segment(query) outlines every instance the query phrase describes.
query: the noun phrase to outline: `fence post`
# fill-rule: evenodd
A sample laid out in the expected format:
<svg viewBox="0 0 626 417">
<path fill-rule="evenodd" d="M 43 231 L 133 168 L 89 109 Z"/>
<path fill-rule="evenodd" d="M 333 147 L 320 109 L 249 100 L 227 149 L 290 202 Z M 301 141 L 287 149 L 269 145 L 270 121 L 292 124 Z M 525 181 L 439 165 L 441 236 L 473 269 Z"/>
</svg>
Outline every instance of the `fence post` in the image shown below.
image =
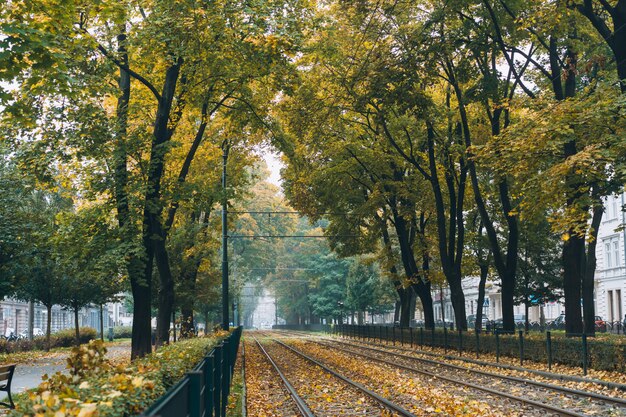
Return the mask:
<svg viewBox="0 0 626 417">
<path fill-rule="evenodd" d="M 389 327 L 387 325 L 385 328 L 385 339 L 387 346 L 389 343 L 389 329 L 388 331 Z"/>
<path fill-rule="evenodd" d="M 221 373 L 222 367 L 222 346 L 216 346 L 214 354 L 214 374 L 213 372 L 214 380 L 214 399 L 213 403 L 215 414 L 214 412 L 215 417 L 221 417 L 221 400 L 222 396 L 221 394 L 222 380 L 221 382 L 222 377 Z"/>
<path fill-rule="evenodd" d="M 228 403 L 228 399 L 230 388 L 230 381 L 231 371 L 230 373 L 231 362 L 229 345 L 230 344 L 227 338 L 223 343 L 222 356 L 222 363 L 223 367 L 222 372 L 222 387 L 221 392 L 222 396 L 221 403 L 221 416 L 224 417 L 226 416 L 226 411 Z"/>
<path fill-rule="evenodd" d="M 410 327 L 410 342 L 411 348 L 413 348 L 414 342 L 413 329 L 414 328 Z"/>
<path fill-rule="evenodd" d="M 215 387 L 214 380 L 214 369 L 215 367 L 214 356 L 215 355 L 211 354 L 205 358 L 205 374 L 204 372 L 205 396 L 204 398 L 205 402 L 205 415 L 209 417 L 213 415 L 214 391 Z"/>
<path fill-rule="evenodd" d="M 520 362 L 520 366 L 523 366 L 524 354 L 524 339 L 523 332 L 521 329 L 518 334 L 519 334 L 519 346 Z"/>
<path fill-rule="evenodd" d="M 192 371 L 187 373 L 187 377 L 189 378 L 188 407 L 189 405 L 189 417 L 201 417 L 201 411 L 200 406 L 201 402 L 202 379 L 203 373 L 199 371 Z"/>
<path fill-rule="evenodd" d="M 476 359 L 480 358 L 479 357 L 480 343 L 480 332 L 478 331 L 475 332 L 476 338 Z"/>
<path fill-rule="evenodd" d="M 447 334 L 447 328 L 444 323 L 444 354 L 447 354 L 448 341 Z"/>
<path fill-rule="evenodd" d="M 392 328 L 392 343 L 394 347 L 396 343 L 395 324 L 395 322 L 394 325 Z"/>
<path fill-rule="evenodd" d="M 431 330 L 431 349 L 434 350 L 435 348 L 434 344 L 435 342 L 435 327 L 433 326 Z"/>
<path fill-rule="evenodd" d="M 583 332 L 582 339 L 582 353 L 583 369 L 583 373 L 585 377 L 587 375 L 588 367 L 588 360 L 587 362 L 588 356 L 588 351 L 587 334 Z"/>
<path fill-rule="evenodd" d="M 496 346 L 496 362 L 499 363 L 500 350 L 499 337 L 499 333 L 496 328 L 495 332 Z"/>
<path fill-rule="evenodd" d="M 463 333 L 461 328 L 459 327 L 458 331 L 459 335 L 459 342 L 458 346 L 459 352 L 459 356 L 462 356 L 463 342 Z"/>
<path fill-rule="evenodd" d="M 547 356 L 548 370 L 551 371 L 552 361 L 552 351 L 551 346 L 552 348 L 551 337 L 551 332 L 547 330 L 546 335 L 546 344 Z"/>
<path fill-rule="evenodd" d="M 424 328 L 422 327 L 420 327 L 420 349 L 423 349 L 424 339 Z"/>
</svg>

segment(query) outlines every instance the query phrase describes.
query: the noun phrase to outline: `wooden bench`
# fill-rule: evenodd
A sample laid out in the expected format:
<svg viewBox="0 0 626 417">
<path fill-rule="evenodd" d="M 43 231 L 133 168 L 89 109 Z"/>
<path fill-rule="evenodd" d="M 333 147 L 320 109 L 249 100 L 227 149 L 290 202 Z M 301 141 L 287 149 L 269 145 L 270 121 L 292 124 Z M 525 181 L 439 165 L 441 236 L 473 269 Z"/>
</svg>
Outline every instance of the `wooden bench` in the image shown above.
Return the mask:
<svg viewBox="0 0 626 417">
<path fill-rule="evenodd" d="M 14 363 L 9 365 L 0 365 L 0 392 L 7 392 L 8 396 L 9 403 L 0 402 L 0 404 L 8 407 L 12 409 L 16 407 L 15 406 L 11 396 L 11 384 L 16 365 Z"/>
</svg>

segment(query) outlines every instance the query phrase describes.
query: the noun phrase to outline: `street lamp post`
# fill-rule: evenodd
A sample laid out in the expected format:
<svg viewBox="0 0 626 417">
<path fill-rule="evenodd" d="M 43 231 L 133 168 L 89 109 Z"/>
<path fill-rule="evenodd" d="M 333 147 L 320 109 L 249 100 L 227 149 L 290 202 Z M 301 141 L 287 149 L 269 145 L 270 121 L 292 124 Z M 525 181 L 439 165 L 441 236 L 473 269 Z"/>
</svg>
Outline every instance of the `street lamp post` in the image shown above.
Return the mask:
<svg viewBox="0 0 626 417">
<path fill-rule="evenodd" d="M 228 268 L 228 251 L 227 220 L 227 162 L 229 150 L 228 144 L 224 143 L 223 148 L 223 162 L 222 185 L 223 189 L 222 208 L 222 327 L 225 331 L 229 329 L 229 303 Z"/>
</svg>

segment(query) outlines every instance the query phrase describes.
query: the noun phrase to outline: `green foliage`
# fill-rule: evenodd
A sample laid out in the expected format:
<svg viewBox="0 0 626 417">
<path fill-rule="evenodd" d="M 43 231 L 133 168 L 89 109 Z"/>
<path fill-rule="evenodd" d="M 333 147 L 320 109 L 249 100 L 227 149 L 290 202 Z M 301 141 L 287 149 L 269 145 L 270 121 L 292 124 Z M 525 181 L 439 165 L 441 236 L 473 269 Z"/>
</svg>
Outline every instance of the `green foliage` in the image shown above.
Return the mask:
<svg viewBox="0 0 626 417">
<path fill-rule="evenodd" d="M 132 335 L 132 327 L 130 326 L 114 326 L 113 329 L 114 338 L 116 339 L 123 338 L 130 338 Z"/>
</svg>

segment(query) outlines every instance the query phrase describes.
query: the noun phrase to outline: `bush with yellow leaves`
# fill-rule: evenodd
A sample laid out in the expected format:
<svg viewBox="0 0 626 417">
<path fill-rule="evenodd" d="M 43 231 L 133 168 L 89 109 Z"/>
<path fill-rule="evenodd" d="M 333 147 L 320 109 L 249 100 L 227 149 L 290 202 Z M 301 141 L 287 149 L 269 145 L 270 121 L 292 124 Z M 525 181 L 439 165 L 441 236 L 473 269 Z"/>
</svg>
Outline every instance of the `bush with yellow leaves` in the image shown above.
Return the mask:
<svg viewBox="0 0 626 417">
<path fill-rule="evenodd" d="M 68 360 L 69 374 L 56 373 L 50 377 L 44 376 L 44 381 L 26 397 L 16 402 L 16 409 L 9 412 L 11 417 L 25 416 L 34 417 L 115 417 L 136 415 L 148 407 L 177 382 L 204 357 L 217 342 L 227 336 L 228 332 L 221 332 L 208 337 L 188 339 L 162 347 L 158 351 L 136 361 L 129 366 L 114 366 L 106 360 L 106 349 L 101 341 L 93 341 L 86 345 L 73 349 Z"/>
</svg>

